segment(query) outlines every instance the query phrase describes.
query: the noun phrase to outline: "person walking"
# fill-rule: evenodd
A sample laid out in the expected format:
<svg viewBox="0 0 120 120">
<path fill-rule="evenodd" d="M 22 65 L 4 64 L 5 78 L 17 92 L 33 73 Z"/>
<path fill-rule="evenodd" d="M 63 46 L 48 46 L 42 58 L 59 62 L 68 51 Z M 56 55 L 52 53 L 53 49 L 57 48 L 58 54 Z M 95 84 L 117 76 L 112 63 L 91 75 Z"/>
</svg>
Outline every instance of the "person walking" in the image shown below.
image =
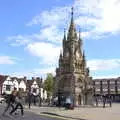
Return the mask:
<svg viewBox="0 0 120 120">
<path fill-rule="evenodd" d="M 19 92 L 17 92 L 15 102 L 16 106 L 11 110 L 9 114 L 11 115 L 18 109 L 19 109 L 20 106 L 21 112 L 22 117 L 24 114 L 23 106 L 21 102 L 21 96 L 19 96 Z"/>
<path fill-rule="evenodd" d="M 103 108 L 105 108 L 106 100 L 106 95 L 103 95 Z"/>
<path fill-rule="evenodd" d="M 6 103 L 7 104 L 5 108 L 3 113 L 2 114 L 2 115 L 6 115 L 5 114 L 11 106 L 13 110 L 14 108 L 13 102 L 14 104 L 15 102 L 15 100 L 17 92 L 17 88 L 14 87 L 14 89 L 10 95 L 5 95 Z"/>
<path fill-rule="evenodd" d="M 109 98 L 109 106 L 112 107 L 112 98 L 110 94 L 108 100 Z"/>
<path fill-rule="evenodd" d="M 31 92 L 28 92 L 27 98 L 28 100 L 28 104 L 30 110 L 31 107 L 31 102 L 32 96 Z"/>
</svg>

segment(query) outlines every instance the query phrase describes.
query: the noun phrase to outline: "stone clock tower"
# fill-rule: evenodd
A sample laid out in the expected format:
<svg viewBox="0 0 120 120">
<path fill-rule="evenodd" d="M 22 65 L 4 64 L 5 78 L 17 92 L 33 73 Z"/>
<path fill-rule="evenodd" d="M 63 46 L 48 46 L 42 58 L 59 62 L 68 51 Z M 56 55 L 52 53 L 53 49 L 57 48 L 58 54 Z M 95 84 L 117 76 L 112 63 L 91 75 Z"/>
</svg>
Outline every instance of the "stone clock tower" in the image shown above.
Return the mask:
<svg viewBox="0 0 120 120">
<path fill-rule="evenodd" d="M 86 68 L 86 63 L 84 51 L 82 49 L 82 40 L 80 36 L 80 32 L 79 31 L 79 36 L 77 36 L 77 32 L 75 27 L 73 15 L 73 9 L 72 7 L 71 18 L 71 20 L 67 36 L 64 30 L 63 45 L 63 52 L 60 53 L 59 60 L 59 66 L 56 70 L 55 84 L 54 95 L 54 96 L 58 96 L 61 98 L 61 102 L 65 99 L 68 97 L 70 97 L 73 102 L 73 104 L 77 106 L 77 105 L 84 104 L 88 104 L 90 100 L 89 98 L 91 95 L 89 94 L 92 94 L 91 86 L 90 86 L 92 79 L 93 78 L 89 77 L 89 68 Z"/>
</svg>

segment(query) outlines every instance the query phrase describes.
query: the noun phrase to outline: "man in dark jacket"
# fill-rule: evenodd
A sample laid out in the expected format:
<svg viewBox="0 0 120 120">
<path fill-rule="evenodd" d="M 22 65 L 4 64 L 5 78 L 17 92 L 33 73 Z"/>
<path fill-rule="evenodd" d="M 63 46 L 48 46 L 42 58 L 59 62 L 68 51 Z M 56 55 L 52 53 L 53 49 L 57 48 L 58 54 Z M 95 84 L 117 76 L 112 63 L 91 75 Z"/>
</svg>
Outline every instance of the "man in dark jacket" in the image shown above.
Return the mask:
<svg viewBox="0 0 120 120">
<path fill-rule="evenodd" d="M 12 115 L 12 113 L 14 113 L 20 106 L 21 112 L 22 117 L 24 113 L 23 110 L 23 106 L 21 102 L 21 97 L 18 91 L 15 98 L 15 102 L 13 102 L 17 105 L 11 110 L 12 111 L 8 114 Z"/>
<path fill-rule="evenodd" d="M 6 104 L 7 104 L 2 115 L 6 115 L 5 114 L 11 106 L 13 110 L 14 108 L 13 102 L 14 104 L 15 102 L 15 100 L 17 92 L 17 88 L 14 88 L 14 89 L 10 95 L 6 95 L 4 96 L 6 100 Z"/>
</svg>

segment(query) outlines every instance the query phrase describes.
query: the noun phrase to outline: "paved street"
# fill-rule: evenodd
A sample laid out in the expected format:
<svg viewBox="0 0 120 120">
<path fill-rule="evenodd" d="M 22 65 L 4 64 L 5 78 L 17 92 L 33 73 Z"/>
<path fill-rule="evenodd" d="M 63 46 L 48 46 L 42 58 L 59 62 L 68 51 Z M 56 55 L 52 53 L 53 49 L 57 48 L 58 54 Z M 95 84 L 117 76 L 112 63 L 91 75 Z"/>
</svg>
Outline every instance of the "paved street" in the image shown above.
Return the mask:
<svg viewBox="0 0 120 120">
<path fill-rule="evenodd" d="M 4 106 L 0 104 L 0 120 L 63 120 L 61 119 L 56 117 L 42 116 L 29 111 L 26 111 L 25 109 L 25 113 L 23 117 L 19 114 L 16 115 L 12 115 L 12 116 L 7 113 L 5 113 L 7 114 L 3 116 L 2 113 L 4 109 Z M 19 113 L 19 111 L 17 112 Z"/>
<path fill-rule="evenodd" d="M 49 113 L 57 114 L 61 116 L 65 116 L 63 117 L 67 118 L 67 120 L 73 119 L 74 120 L 120 120 L 120 103 L 116 104 L 118 103 L 114 104 L 112 104 L 112 107 L 108 107 L 110 106 L 108 105 L 107 104 L 105 108 L 102 107 L 102 103 L 99 107 L 86 106 L 86 107 L 84 106 L 78 107 L 73 110 L 65 110 L 64 108 L 50 107 L 34 107 L 29 111 L 32 111 L 36 113 L 36 114 L 40 114 L 41 111 L 41 114 L 44 110 L 45 111 Z"/>
<path fill-rule="evenodd" d="M 87 106 L 85 107 L 86 106 L 77 107 L 73 110 L 65 110 L 65 108 L 51 107 L 44 107 L 32 106 L 31 109 L 28 109 L 28 106 L 25 107 L 25 114 L 23 118 L 22 119 L 20 115 L 14 115 L 13 117 L 9 116 L 1 116 L 1 114 L 3 110 L 3 106 L 0 105 L 0 120 L 62 120 L 64 116 L 64 119 L 69 120 L 120 120 L 120 104 L 112 104 L 112 107 L 109 107 L 108 105 L 104 108 L 103 109 L 102 105 L 98 107 Z M 49 113 L 47 114 L 44 113 Z"/>
</svg>

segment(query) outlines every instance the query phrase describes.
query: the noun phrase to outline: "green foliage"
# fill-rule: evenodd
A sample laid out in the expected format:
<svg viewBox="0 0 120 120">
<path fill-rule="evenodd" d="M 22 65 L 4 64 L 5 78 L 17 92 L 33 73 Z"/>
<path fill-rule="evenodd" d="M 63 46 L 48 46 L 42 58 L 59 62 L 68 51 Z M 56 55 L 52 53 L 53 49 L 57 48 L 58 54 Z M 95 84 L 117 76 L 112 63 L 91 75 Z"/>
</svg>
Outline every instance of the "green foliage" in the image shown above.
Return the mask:
<svg viewBox="0 0 120 120">
<path fill-rule="evenodd" d="M 47 92 L 48 97 L 50 97 L 53 91 L 53 75 L 50 73 L 48 73 L 45 81 L 44 82 L 44 88 Z"/>
</svg>

